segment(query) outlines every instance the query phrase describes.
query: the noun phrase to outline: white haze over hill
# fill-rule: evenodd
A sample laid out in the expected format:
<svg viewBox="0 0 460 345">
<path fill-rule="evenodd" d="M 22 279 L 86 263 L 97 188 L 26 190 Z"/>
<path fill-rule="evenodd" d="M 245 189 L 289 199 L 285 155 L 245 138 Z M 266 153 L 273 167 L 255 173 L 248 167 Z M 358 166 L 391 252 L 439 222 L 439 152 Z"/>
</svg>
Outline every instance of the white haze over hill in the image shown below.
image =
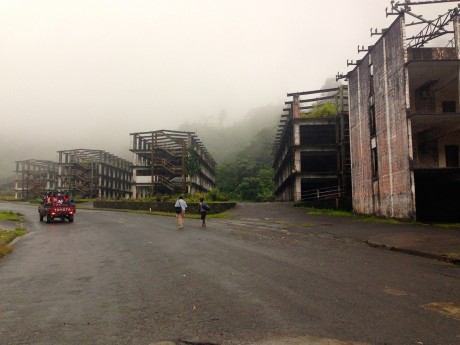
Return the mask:
<svg viewBox="0 0 460 345">
<path fill-rule="evenodd" d="M 101 149 L 130 160 L 130 133 L 164 129 L 176 130 L 184 123 L 198 124 L 196 130 L 200 136 L 199 124 L 233 128 L 250 116 L 252 110 L 278 106 L 280 115 L 286 98 L 286 93 L 321 88 L 325 79 L 347 70 L 346 60 L 359 58 L 356 47 L 376 42 L 369 34 L 370 27 L 385 28 L 394 18 L 385 18 L 385 8 L 391 4 L 388 0 L 351 0 L 329 1 L 291 0 L 173 0 L 163 1 L 141 0 L 1 0 L 0 5 L 0 40 L 2 47 L 0 70 L 0 177 L 13 175 L 15 160 L 34 159 L 57 160 L 57 150 L 84 148 Z M 442 5 L 437 5 L 434 11 L 442 14 Z"/>
</svg>

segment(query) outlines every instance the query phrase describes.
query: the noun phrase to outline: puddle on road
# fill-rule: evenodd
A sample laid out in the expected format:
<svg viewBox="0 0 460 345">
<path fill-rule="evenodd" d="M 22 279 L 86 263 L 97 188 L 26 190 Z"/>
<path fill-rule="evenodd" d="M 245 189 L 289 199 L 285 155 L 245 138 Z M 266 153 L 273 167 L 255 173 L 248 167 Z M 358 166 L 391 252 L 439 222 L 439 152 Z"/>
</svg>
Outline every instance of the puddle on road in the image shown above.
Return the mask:
<svg viewBox="0 0 460 345">
<path fill-rule="evenodd" d="M 450 302 L 440 302 L 436 303 L 432 303 L 428 304 L 422 306 L 423 308 L 436 311 L 441 314 L 460 321 L 460 306 Z"/>
</svg>

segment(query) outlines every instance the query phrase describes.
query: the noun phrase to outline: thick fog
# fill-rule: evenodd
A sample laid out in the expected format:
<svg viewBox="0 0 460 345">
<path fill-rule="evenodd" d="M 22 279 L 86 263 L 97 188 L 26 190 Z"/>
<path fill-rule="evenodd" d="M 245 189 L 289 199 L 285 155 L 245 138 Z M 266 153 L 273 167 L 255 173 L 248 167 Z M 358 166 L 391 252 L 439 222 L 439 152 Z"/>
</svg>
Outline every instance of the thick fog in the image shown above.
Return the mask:
<svg viewBox="0 0 460 345">
<path fill-rule="evenodd" d="M 171 0 L 165 1 L 143 0 L 1 0 L 0 5 L 0 118 L 0 177 L 13 175 L 14 161 L 28 159 L 57 159 L 56 150 L 83 148 L 102 149 L 129 160 L 130 133 L 166 129 L 178 129 L 185 123 L 193 122 L 199 135 L 199 123 L 230 127 L 240 122 L 255 109 L 271 106 L 278 107 L 280 115 L 287 93 L 320 88 L 326 79 L 347 71 L 346 60 L 360 58 L 356 46 L 373 44 L 377 37 L 370 37 L 370 27 L 385 28 L 394 18 L 385 16 L 385 8 L 391 4 L 388 0 L 351 0 L 331 1 L 295 0 Z"/>
</svg>

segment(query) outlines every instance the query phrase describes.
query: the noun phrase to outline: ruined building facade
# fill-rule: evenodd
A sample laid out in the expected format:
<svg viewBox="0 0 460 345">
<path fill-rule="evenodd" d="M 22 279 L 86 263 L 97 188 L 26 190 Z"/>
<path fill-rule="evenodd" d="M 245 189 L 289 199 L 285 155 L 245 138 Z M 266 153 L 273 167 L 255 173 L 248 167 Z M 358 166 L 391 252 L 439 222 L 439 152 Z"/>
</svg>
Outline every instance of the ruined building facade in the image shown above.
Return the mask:
<svg viewBox="0 0 460 345">
<path fill-rule="evenodd" d="M 58 164 L 48 160 L 41 160 L 29 159 L 31 160 L 16 161 L 15 197 L 17 199 L 28 199 L 38 197 L 55 190 L 57 186 L 58 168 Z"/>
<path fill-rule="evenodd" d="M 286 102 L 289 107 L 283 110 L 288 112 L 282 115 L 273 153 L 275 157 L 273 167 L 274 171 L 275 193 L 276 201 L 304 201 L 326 199 L 342 199 L 351 194 L 350 161 L 348 115 L 348 90 L 346 86 L 335 88 L 287 94 L 293 100 Z"/>
<path fill-rule="evenodd" d="M 78 195 L 91 198 L 125 198 L 130 197 L 131 192 L 132 167 L 130 162 L 102 150 L 82 149 L 74 149 L 70 150 L 58 151 L 59 159 L 58 190 L 68 190 L 73 195 Z"/>
<path fill-rule="evenodd" d="M 460 137 L 459 76 L 460 59 L 459 48 L 460 23 L 457 14 L 453 20 L 454 33 L 453 47 L 433 48 L 424 48 L 419 44 L 407 43 L 405 17 L 402 12 L 389 28 L 385 30 L 377 42 L 357 64 L 356 68 L 348 74 L 350 97 L 350 124 L 353 196 L 353 208 L 357 213 L 412 220 L 460 220 L 460 179 L 459 156 Z"/>
<path fill-rule="evenodd" d="M 101 150 L 79 149 L 58 151 L 59 162 L 34 160 L 16 161 L 16 172 L 15 195 L 16 199 L 28 199 L 40 197 L 47 193 L 60 192 L 66 192 L 74 198 L 125 198 L 131 196 L 132 167 L 130 162 Z"/>
<path fill-rule="evenodd" d="M 134 197 L 145 197 L 159 194 L 192 193 L 209 191 L 215 187 L 215 173 L 216 163 L 211 155 L 193 132 L 159 130 L 157 131 L 131 133 L 132 138 L 130 151 L 133 151 L 133 185 L 132 192 Z"/>
</svg>

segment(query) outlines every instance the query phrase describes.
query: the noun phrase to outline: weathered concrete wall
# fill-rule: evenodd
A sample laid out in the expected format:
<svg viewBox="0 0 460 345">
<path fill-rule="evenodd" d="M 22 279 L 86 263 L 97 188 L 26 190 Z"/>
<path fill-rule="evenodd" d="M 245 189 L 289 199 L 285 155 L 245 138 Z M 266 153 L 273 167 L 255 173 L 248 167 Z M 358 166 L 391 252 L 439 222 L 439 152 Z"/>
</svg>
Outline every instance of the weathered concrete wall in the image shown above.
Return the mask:
<svg viewBox="0 0 460 345">
<path fill-rule="evenodd" d="M 408 48 L 408 60 L 426 60 L 430 61 L 435 60 L 456 60 L 457 56 L 455 48 L 451 48 L 447 47 L 443 48 L 435 47 L 437 48 Z"/>
<path fill-rule="evenodd" d="M 412 218 L 414 214 L 413 197 L 411 190 L 411 175 L 409 167 L 409 150 L 408 131 L 406 115 L 406 90 L 404 36 L 404 26 L 403 17 L 399 17 L 351 74 L 349 79 L 350 95 L 350 125 L 352 160 L 353 204 L 354 210 L 359 213 L 406 219 Z M 375 139 L 372 140 L 370 131 L 369 110 L 371 94 L 370 61 L 373 65 L 376 132 Z M 378 156 L 378 174 L 374 179 L 372 175 L 371 152 L 371 147 L 376 147 Z"/>
<path fill-rule="evenodd" d="M 369 57 L 367 54 L 362 60 L 361 64 L 354 69 L 349 78 L 349 94 L 350 102 L 349 106 L 350 128 L 352 171 L 353 207 L 356 212 L 372 214 L 373 212 L 372 177 L 370 159 L 371 155 L 370 146 L 370 134 L 368 114 L 368 106 L 370 89 L 369 68 Z"/>
</svg>

